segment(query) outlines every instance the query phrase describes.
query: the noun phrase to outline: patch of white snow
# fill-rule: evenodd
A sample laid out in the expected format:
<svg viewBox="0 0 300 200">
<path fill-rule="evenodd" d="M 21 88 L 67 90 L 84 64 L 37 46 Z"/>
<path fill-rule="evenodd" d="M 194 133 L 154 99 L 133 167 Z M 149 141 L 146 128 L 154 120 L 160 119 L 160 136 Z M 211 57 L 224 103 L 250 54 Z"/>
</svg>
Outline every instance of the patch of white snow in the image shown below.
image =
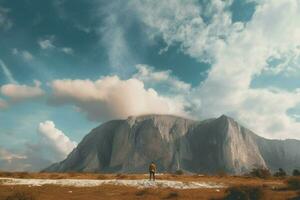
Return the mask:
<svg viewBox="0 0 300 200">
<path fill-rule="evenodd" d="M 220 184 L 209 182 L 186 182 L 176 181 L 162 180 L 150 181 L 145 179 L 137 180 L 120 180 L 116 179 L 106 180 L 100 180 L 78 179 L 28 179 L 6 178 L 0 178 L 1 184 L 6 185 L 27 185 L 31 186 L 54 185 L 66 186 L 83 187 L 91 187 L 105 185 L 110 185 L 125 186 L 141 188 L 162 188 L 185 189 L 209 188 L 221 188 L 226 187 L 222 184 Z"/>
</svg>

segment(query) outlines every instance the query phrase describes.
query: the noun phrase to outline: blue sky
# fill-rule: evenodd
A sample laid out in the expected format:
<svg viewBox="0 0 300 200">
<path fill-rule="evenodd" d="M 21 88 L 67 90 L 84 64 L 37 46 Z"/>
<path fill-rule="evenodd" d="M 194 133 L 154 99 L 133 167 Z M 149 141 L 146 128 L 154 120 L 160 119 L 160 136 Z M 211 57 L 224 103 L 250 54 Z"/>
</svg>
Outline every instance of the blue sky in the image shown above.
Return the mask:
<svg viewBox="0 0 300 200">
<path fill-rule="evenodd" d="M 280 139 L 299 138 L 300 118 L 300 22 L 300 6 L 297 0 L 268 1 L 240 0 L 223 1 L 219 0 L 156 1 L 140 0 L 119 1 L 95 0 L 51 0 L 47 1 L 33 0 L 0 0 L 0 168 L 6 170 L 37 170 L 53 162 L 63 159 L 90 130 L 108 120 L 136 115 L 153 113 L 162 114 L 173 114 L 201 120 L 226 114 L 232 117 L 261 136 Z"/>
</svg>

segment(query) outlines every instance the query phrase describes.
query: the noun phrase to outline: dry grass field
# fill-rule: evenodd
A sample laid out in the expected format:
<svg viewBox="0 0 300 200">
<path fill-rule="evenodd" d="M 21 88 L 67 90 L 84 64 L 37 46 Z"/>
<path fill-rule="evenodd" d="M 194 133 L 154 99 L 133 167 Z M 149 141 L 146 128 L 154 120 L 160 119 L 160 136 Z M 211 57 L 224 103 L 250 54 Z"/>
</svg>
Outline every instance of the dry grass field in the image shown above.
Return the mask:
<svg viewBox="0 0 300 200">
<path fill-rule="evenodd" d="M 53 185 L 34 186 L 28 185 L 5 185 L 0 181 L 0 200 L 62 200 L 80 200 L 78 199 L 96 200 L 125 199 L 123 200 L 142 199 L 207 199 L 236 199 L 228 194 L 230 193 L 234 194 L 237 192 L 244 193 L 245 190 L 252 194 L 257 193 L 259 197 L 250 197 L 253 199 L 296 199 L 300 194 L 300 178 L 280 178 L 273 177 L 264 179 L 244 176 L 218 176 L 186 175 L 164 174 L 157 176 L 157 180 L 166 180 L 188 182 L 210 182 L 227 186 L 219 189 L 214 188 L 186 189 L 162 188 L 142 188 L 111 185 L 104 185 L 93 187 L 76 187 Z M 15 173 L 1 172 L 0 177 L 11 178 L 34 179 L 87 179 L 104 180 L 113 179 L 128 180 L 147 179 L 148 175 L 136 174 L 103 174 L 81 173 Z"/>
</svg>

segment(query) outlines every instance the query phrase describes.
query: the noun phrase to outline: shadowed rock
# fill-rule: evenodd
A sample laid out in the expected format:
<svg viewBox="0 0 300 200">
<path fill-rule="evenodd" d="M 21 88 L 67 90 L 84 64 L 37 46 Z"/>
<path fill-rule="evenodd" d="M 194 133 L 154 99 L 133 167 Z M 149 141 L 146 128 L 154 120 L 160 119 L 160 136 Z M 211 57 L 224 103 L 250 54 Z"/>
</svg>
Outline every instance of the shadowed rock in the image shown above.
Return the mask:
<svg viewBox="0 0 300 200">
<path fill-rule="evenodd" d="M 222 171 L 235 174 L 247 172 L 253 168 L 258 167 L 267 167 L 272 170 L 276 170 L 280 167 L 288 171 L 300 166 L 300 141 L 294 140 L 270 140 L 258 136 L 249 130 L 241 126 L 231 118 L 224 115 L 216 119 L 210 119 L 202 121 L 196 121 L 179 117 L 167 115 L 144 115 L 146 116 L 130 117 L 125 120 L 115 120 L 105 123 L 91 131 L 69 155 L 64 161 L 54 164 L 42 171 L 51 172 L 64 172 L 68 171 L 87 172 L 146 172 L 149 164 L 152 160 L 156 163 L 160 172 L 168 172 L 175 171 L 179 169 L 190 172 L 201 173 L 214 173 Z"/>
</svg>

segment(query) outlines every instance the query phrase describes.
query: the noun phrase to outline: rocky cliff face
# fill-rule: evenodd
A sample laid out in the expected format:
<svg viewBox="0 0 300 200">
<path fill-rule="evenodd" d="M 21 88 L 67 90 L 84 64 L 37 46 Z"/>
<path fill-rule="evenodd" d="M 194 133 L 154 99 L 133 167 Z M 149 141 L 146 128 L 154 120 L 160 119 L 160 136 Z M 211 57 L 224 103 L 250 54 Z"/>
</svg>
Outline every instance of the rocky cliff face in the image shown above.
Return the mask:
<svg viewBox="0 0 300 200">
<path fill-rule="evenodd" d="M 130 117 L 126 120 L 115 120 L 105 123 L 91 131 L 63 162 L 54 164 L 43 171 L 54 172 L 76 171 L 95 172 L 146 172 L 150 161 L 157 163 L 159 172 L 172 171 L 179 169 L 191 172 L 200 173 L 214 173 L 222 171 L 239 174 L 250 170 L 255 167 L 267 167 L 274 169 L 281 167 L 285 169 L 292 169 L 300 166 L 300 141 L 292 140 L 278 141 L 280 140 L 269 140 L 258 136 L 249 130 L 242 127 L 232 119 L 223 115 L 216 119 L 211 119 L 203 121 L 195 121 L 178 117 L 166 115 L 146 115 L 148 116 Z"/>
</svg>

